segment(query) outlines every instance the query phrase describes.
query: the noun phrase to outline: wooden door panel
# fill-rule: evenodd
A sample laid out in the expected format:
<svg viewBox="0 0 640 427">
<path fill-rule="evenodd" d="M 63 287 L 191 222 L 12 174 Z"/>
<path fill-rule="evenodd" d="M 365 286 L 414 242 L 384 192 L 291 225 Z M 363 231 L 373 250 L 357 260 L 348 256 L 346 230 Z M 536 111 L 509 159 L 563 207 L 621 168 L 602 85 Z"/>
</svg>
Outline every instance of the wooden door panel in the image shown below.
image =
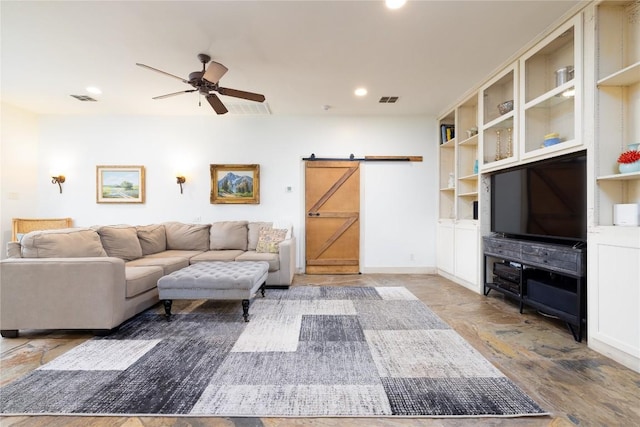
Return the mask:
<svg viewBox="0 0 640 427">
<path fill-rule="evenodd" d="M 359 272 L 359 202 L 360 198 L 359 162 L 329 162 L 315 161 L 306 163 L 305 201 L 306 205 L 306 273 L 311 274 L 347 274 Z"/>
</svg>

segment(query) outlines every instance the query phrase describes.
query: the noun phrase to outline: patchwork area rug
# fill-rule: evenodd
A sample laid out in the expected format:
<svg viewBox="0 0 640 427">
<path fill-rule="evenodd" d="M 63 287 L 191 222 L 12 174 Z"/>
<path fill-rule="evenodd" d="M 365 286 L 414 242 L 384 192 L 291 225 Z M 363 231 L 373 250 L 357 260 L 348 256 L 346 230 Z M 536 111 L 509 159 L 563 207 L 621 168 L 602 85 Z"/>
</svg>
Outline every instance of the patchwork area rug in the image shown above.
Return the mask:
<svg viewBox="0 0 640 427">
<path fill-rule="evenodd" d="M 429 417 L 523 416 L 547 413 L 404 287 L 323 287 L 305 286 L 282 290 L 268 290 L 265 298 L 258 297 L 251 303 L 249 324 L 243 321 L 240 302 L 203 301 L 190 312 L 176 312 L 168 323 L 159 309 L 151 309 L 123 324 L 118 331 L 108 336 L 89 340 L 22 378 L 0 389 L 1 413 L 7 414 L 166 415 L 267 417 L 328 416 L 371 417 L 391 416 Z"/>
</svg>

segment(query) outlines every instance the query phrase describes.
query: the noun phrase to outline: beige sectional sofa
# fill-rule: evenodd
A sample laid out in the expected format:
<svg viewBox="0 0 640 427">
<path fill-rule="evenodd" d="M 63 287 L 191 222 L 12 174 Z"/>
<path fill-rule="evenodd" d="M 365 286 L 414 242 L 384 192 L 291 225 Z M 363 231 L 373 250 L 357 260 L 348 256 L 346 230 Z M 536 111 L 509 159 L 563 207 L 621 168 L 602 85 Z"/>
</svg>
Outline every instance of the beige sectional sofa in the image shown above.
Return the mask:
<svg viewBox="0 0 640 427">
<path fill-rule="evenodd" d="M 270 264 L 266 286 L 287 287 L 291 284 L 295 270 L 295 241 L 290 228 L 276 228 L 270 222 L 222 221 L 209 224 L 189 224 L 174 222 L 141 226 L 118 225 L 38 231 L 31 232 L 23 236 L 20 242 L 10 242 L 8 246 L 8 258 L 0 261 L 0 328 L 3 337 L 16 337 L 20 329 L 82 329 L 104 334 L 124 321 L 159 302 L 157 284 L 158 278 L 197 262 L 216 261 L 266 261 Z"/>
</svg>

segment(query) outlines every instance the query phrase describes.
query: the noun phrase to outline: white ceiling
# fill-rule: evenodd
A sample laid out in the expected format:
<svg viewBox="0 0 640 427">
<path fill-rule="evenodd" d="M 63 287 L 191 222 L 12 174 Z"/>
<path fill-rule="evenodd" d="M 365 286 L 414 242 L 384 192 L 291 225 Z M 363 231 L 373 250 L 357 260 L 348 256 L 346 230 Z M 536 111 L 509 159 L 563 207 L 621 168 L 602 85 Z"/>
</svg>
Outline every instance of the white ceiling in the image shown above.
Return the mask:
<svg viewBox="0 0 640 427">
<path fill-rule="evenodd" d="M 136 66 L 137 61 L 185 78 L 190 72 L 202 69 L 196 54 L 205 53 L 229 68 L 219 85 L 263 94 L 273 115 L 325 114 L 338 115 L 436 115 L 576 5 L 580 1 L 411 1 L 401 10 L 389 11 L 381 0 L 347 1 L 1 1 L 0 6 L 1 28 L 1 101 L 41 114 L 110 114 L 201 115 L 216 116 L 204 99 L 200 108 L 198 93 L 191 93 L 156 101 L 151 97 L 192 88 L 188 84 Z M 98 86 L 104 93 L 94 96 L 99 102 L 80 102 L 69 95 L 87 95 L 86 86 Z M 400 96 L 397 104 L 378 104 L 380 96 Z M 358 99 L 352 93 L 357 86 L 367 86 L 369 95 Z M 220 96 L 225 105 L 236 102 L 235 98 Z"/>
</svg>

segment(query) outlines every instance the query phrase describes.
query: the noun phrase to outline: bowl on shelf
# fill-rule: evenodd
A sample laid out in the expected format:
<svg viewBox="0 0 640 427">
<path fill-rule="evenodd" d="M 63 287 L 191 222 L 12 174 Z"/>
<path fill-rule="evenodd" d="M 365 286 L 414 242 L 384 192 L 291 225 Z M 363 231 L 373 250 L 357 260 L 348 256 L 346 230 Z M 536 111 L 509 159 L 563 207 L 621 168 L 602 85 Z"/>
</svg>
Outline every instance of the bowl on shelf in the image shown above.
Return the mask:
<svg viewBox="0 0 640 427">
<path fill-rule="evenodd" d="M 544 141 L 543 145 L 544 147 L 548 147 L 559 143 L 560 141 L 559 134 L 557 133 L 551 133 L 544 136 Z"/>
<path fill-rule="evenodd" d="M 628 144 L 628 150 L 634 151 L 632 150 L 640 151 L 640 143 L 631 143 L 633 144 Z"/>
<path fill-rule="evenodd" d="M 502 103 L 497 106 L 499 113 L 502 115 L 506 114 L 513 110 L 514 104 L 513 105 L 513 100 L 509 100 Z"/>
</svg>

